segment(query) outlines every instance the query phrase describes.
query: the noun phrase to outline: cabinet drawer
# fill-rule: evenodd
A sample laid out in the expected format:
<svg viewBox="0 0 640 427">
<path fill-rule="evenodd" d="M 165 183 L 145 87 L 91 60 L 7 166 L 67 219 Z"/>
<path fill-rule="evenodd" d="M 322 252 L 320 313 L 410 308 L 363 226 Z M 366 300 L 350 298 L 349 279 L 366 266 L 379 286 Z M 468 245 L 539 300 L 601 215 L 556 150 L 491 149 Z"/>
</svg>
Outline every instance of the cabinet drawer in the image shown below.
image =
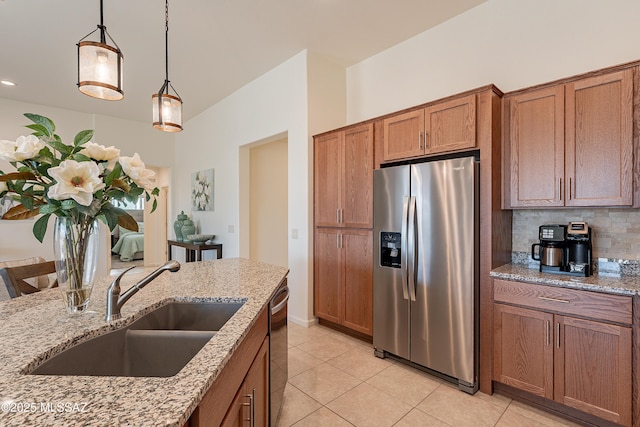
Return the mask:
<svg viewBox="0 0 640 427">
<path fill-rule="evenodd" d="M 494 279 L 494 301 L 502 302 L 568 314 L 625 324 L 632 324 L 632 297 L 603 294 L 594 292 L 563 288 L 534 284 Z"/>
</svg>

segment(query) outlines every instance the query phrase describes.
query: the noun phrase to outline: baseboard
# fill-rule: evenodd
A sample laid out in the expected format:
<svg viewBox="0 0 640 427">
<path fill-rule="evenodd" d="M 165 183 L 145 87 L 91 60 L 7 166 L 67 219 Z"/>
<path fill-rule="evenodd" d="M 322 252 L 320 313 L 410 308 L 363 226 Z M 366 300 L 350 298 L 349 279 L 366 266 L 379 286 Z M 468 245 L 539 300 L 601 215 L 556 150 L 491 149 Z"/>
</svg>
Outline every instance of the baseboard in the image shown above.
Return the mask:
<svg viewBox="0 0 640 427">
<path fill-rule="evenodd" d="M 316 318 L 309 319 L 307 320 L 299 318 L 290 314 L 289 314 L 287 318 L 288 320 L 289 321 L 303 327 L 307 328 L 315 325 L 318 324 L 318 319 Z"/>
</svg>

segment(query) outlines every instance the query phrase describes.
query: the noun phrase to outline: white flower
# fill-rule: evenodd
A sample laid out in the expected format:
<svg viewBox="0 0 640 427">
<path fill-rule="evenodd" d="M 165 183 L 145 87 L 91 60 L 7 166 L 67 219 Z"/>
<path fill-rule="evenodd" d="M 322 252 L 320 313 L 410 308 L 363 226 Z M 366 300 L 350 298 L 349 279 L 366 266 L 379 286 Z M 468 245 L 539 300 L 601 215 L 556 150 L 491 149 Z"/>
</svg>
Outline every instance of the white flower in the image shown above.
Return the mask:
<svg viewBox="0 0 640 427">
<path fill-rule="evenodd" d="M 49 198 L 57 200 L 62 200 L 73 199 L 78 203 L 84 206 L 90 206 L 95 192 L 105 187 L 105 183 L 99 178 L 100 170 L 97 164 L 93 162 L 78 162 L 74 160 L 66 160 L 61 162 L 59 166 L 50 168 L 49 175 L 56 180 L 56 184 L 50 187 L 48 193 Z"/>
<path fill-rule="evenodd" d="M 109 161 L 107 169 L 112 169 L 116 161 L 120 155 L 120 150 L 112 146 L 106 147 L 102 145 L 94 143 L 90 141 L 84 144 L 84 148 L 79 153 L 98 161 Z"/>
<path fill-rule="evenodd" d="M 0 194 L 8 190 L 8 186 L 7 186 L 6 182 L 0 182 Z"/>
<path fill-rule="evenodd" d="M 155 172 L 146 168 L 139 155 L 136 152 L 133 157 L 128 157 L 124 156 L 120 157 L 119 161 L 125 174 L 129 176 L 137 185 L 148 190 L 153 189 L 154 185 L 153 180 L 155 176 Z"/>
<path fill-rule="evenodd" d="M 45 144 L 40 139 L 33 135 L 26 136 L 20 136 L 15 142 L 11 141 L 3 140 L 0 141 L 0 158 L 6 161 L 13 162 L 26 160 L 37 156 L 40 150 L 44 148 Z"/>
</svg>

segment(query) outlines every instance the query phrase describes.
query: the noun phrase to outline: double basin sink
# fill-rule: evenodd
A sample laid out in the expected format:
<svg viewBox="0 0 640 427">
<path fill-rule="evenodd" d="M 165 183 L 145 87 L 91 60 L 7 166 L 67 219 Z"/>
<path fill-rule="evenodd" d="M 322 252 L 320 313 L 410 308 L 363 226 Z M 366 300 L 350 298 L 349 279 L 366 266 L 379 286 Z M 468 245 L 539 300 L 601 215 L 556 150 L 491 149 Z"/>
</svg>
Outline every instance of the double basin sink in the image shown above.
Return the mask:
<svg viewBox="0 0 640 427">
<path fill-rule="evenodd" d="M 95 376 L 156 377 L 169 377 L 178 373 L 242 306 L 243 302 L 171 302 L 154 310 L 127 326 L 78 344 L 49 359 L 32 371 L 31 375 L 72 375 Z"/>
</svg>

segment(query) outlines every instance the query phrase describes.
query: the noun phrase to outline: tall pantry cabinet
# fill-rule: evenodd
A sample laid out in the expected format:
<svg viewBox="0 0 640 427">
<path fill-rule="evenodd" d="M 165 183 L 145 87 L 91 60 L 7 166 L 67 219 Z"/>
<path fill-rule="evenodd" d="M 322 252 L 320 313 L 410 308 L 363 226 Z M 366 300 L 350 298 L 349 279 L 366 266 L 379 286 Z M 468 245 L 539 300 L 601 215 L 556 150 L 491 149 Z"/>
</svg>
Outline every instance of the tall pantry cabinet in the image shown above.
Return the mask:
<svg viewBox="0 0 640 427">
<path fill-rule="evenodd" d="M 372 267 L 373 237 L 372 233 L 373 219 L 373 178 L 374 160 L 373 123 L 357 125 L 314 137 L 314 310 L 316 317 L 372 337 Z"/>
</svg>

